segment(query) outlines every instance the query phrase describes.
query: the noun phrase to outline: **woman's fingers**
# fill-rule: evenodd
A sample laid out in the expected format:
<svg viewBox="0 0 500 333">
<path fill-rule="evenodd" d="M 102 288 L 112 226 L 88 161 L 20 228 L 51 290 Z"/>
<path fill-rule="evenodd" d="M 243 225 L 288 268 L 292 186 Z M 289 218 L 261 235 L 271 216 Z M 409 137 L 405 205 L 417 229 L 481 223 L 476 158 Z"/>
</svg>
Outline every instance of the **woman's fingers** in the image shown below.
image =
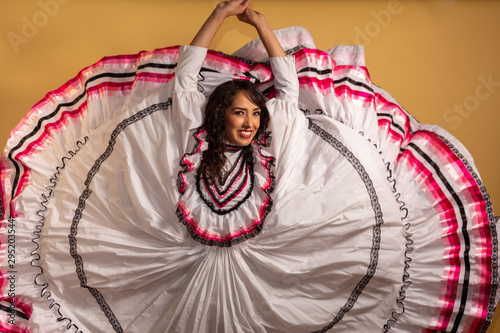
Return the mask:
<svg viewBox="0 0 500 333">
<path fill-rule="evenodd" d="M 263 19 L 264 21 L 265 19 L 264 15 L 260 13 L 249 8 L 248 8 L 241 14 L 237 15 L 238 19 L 243 22 L 247 23 L 255 27 L 262 23 Z"/>
<path fill-rule="evenodd" d="M 231 1 L 227 1 L 219 3 L 220 8 L 224 11 L 226 17 L 234 15 L 239 15 L 243 13 L 247 8 L 251 1 L 252 0 L 229 0 Z"/>
</svg>

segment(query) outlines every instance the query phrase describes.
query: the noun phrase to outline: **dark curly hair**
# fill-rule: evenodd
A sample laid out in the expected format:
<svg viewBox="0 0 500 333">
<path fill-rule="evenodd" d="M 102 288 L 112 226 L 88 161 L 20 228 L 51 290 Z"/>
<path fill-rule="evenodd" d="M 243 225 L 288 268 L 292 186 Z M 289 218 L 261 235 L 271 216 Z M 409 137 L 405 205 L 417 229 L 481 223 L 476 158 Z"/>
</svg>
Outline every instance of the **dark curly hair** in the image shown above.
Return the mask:
<svg viewBox="0 0 500 333">
<path fill-rule="evenodd" d="M 269 112 L 265 104 L 265 98 L 255 85 L 249 81 L 243 80 L 232 80 L 219 85 L 212 93 L 209 98 L 206 107 L 203 125 L 201 127 L 207 131 L 206 140 L 208 143 L 208 148 L 203 154 L 203 158 L 197 172 L 198 176 L 202 178 L 211 185 L 217 177 L 221 177 L 226 160 L 225 153 L 226 149 L 225 138 L 226 140 L 225 127 L 225 110 L 232 104 L 235 97 L 240 91 L 246 91 L 251 101 L 260 108 L 260 125 L 254 140 L 259 138 L 263 134 L 267 127 L 270 120 Z"/>
</svg>

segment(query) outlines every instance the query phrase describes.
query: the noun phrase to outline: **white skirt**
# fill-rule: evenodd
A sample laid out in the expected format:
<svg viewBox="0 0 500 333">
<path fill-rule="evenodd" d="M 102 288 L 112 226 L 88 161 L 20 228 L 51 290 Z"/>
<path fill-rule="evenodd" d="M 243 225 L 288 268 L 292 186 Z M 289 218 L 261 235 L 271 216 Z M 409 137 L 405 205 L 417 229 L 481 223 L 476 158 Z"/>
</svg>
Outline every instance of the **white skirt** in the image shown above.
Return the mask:
<svg viewBox="0 0 500 333">
<path fill-rule="evenodd" d="M 180 197 L 177 186 L 179 146 L 165 131 L 178 46 L 126 56 L 107 57 L 80 72 L 78 76 L 42 99 L 13 131 L 2 157 L 1 181 L 3 284 L 0 312 L 0 330 L 11 332 L 344 332 L 415 332 L 425 330 L 473 332 L 485 332 L 498 302 L 498 246 L 496 222 L 488 196 L 468 151 L 453 137 L 438 126 L 420 124 L 386 92 L 370 82 L 361 47 L 338 46 L 326 52 L 317 50 L 307 31 L 296 27 L 276 32 L 285 48 L 295 55 L 300 85 L 299 107 L 309 120 L 309 128 L 304 133 L 297 163 L 274 180 L 273 204 L 257 234 L 230 246 L 212 246 L 195 239 L 176 214 Z M 231 56 L 210 51 L 200 73 L 200 88 L 207 96 L 221 81 L 244 77 L 254 81 L 269 99 L 274 97 L 273 81 L 259 40 L 247 44 Z M 230 219 L 238 219 L 237 209 Z"/>
</svg>

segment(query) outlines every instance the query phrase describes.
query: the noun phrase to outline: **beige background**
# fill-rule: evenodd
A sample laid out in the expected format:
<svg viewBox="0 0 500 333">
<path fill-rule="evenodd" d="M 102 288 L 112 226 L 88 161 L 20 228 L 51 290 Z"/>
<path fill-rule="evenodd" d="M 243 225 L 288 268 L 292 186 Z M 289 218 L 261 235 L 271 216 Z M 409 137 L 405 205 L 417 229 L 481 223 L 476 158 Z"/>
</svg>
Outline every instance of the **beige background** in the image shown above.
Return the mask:
<svg viewBox="0 0 500 333">
<path fill-rule="evenodd" d="M 497 215 L 500 208 L 500 173 L 497 168 L 500 161 L 500 137 L 497 133 L 500 117 L 500 37 L 500 1 L 404 0 L 357 1 L 295 0 L 254 0 L 252 8 L 265 13 L 274 29 L 297 25 L 309 29 L 319 49 L 326 49 L 338 44 L 363 44 L 366 49 L 366 60 L 373 82 L 388 91 L 411 113 L 421 122 L 437 124 L 451 132 L 470 150 L 492 199 Z M 55 89 L 77 74 L 79 70 L 99 60 L 102 56 L 132 53 L 189 42 L 217 1 L 205 0 L 103 0 L 1 0 L 0 5 L 0 147 L 4 147 L 10 132 L 32 106 L 49 91 Z M 232 19 L 225 23 L 211 47 L 229 53 L 256 36 L 252 29 Z M 500 332 L 500 314 L 487 332 Z"/>
</svg>

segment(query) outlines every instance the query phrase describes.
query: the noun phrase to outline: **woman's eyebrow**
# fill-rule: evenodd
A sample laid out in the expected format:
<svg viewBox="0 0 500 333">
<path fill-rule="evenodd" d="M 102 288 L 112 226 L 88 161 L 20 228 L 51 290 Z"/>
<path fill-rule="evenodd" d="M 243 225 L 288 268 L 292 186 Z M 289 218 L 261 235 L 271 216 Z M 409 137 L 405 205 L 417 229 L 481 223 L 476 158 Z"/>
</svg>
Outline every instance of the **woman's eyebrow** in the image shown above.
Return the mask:
<svg viewBox="0 0 500 333">
<path fill-rule="evenodd" d="M 247 108 L 239 107 L 235 106 L 237 107 L 235 107 L 231 110 L 242 110 L 246 111 L 248 110 Z M 253 110 L 254 111 L 259 110 L 262 108 L 258 107 L 251 110 Z"/>
</svg>

